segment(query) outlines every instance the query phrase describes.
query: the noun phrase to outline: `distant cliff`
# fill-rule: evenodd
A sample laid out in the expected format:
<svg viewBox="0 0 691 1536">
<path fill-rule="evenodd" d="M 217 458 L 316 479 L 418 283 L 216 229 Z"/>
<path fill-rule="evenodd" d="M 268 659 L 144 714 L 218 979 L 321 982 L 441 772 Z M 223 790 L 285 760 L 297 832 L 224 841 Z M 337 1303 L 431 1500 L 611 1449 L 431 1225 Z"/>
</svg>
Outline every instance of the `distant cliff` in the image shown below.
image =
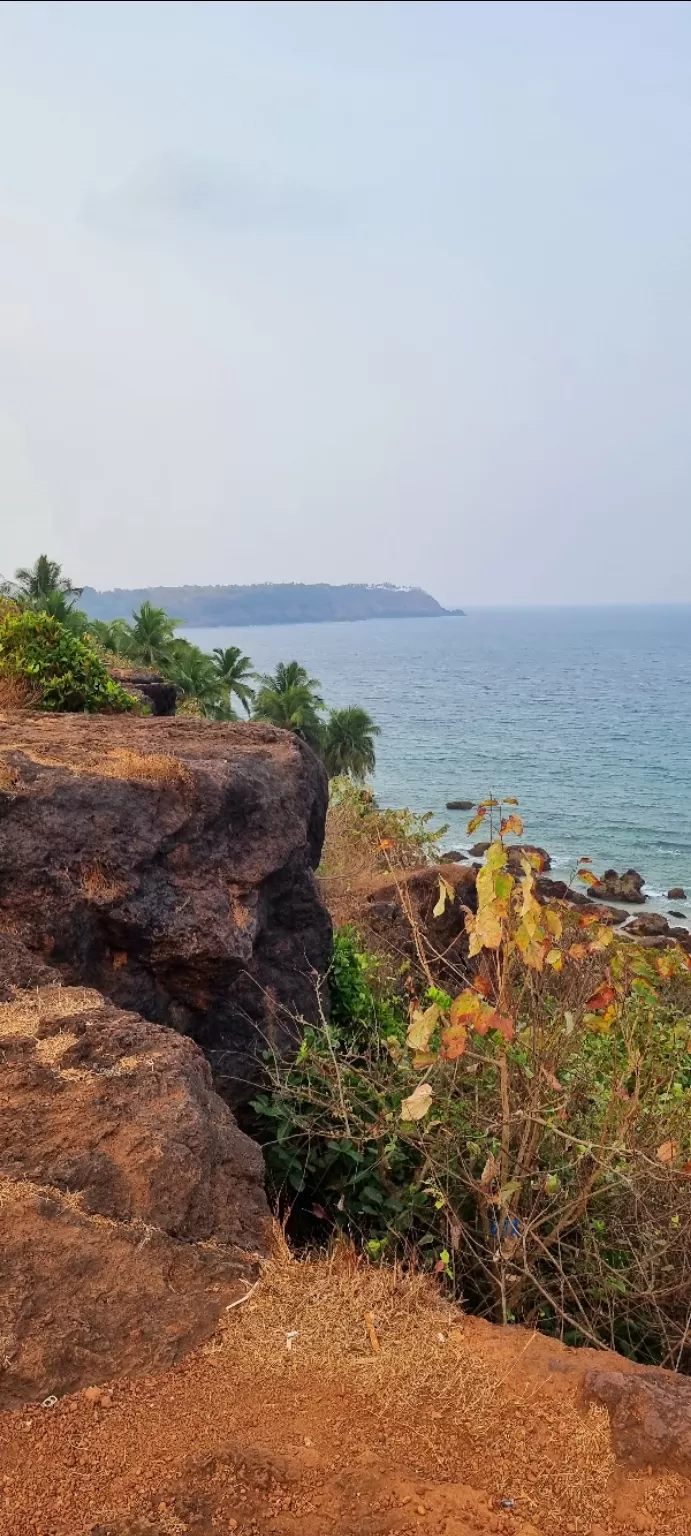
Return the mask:
<svg viewBox="0 0 691 1536">
<path fill-rule="evenodd" d="M 359 620 L 373 618 L 441 616 L 448 612 L 432 596 L 418 588 L 407 589 L 390 586 L 307 584 L 264 584 L 251 586 L 195 586 L 118 589 L 102 592 L 86 587 L 79 605 L 92 617 L 108 621 L 118 617 L 128 618 L 147 599 L 189 626 L 208 626 L 256 625 Z"/>
</svg>

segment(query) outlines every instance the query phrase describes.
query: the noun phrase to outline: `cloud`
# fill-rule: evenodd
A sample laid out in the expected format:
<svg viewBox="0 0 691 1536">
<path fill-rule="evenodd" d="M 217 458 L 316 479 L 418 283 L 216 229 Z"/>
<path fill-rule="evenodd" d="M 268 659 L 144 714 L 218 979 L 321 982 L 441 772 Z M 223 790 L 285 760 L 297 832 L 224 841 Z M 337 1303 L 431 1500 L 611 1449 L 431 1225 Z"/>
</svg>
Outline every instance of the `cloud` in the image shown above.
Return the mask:
<svg viewBox="0 0 691 1536">
<path fill-rule="evenodd" d="M 142 236 L 192 232 L 200 229 L 229 234 L 327 229 L 335 220 L 332 201 L 319 190 L 303 185 L 243 175 L 227 165 L 204 159 L 171 155 L 139 169 L 114 188 L 92 192 L 84 204 L 84 216 L 90 225 L 112 235 Z"/>
</svg>

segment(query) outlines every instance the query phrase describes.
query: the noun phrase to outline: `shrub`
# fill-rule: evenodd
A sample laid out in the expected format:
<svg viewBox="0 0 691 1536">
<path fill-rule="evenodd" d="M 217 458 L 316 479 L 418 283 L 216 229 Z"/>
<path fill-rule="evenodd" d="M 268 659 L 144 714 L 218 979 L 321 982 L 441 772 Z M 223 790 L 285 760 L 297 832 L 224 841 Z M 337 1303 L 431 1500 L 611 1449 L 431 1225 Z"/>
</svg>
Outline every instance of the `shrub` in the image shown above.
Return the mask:
<svg viewBox="0 0 691 1536">
<path fill-rule="evenodd" d="M 651 952 L 619 937 L 592 911 L 537 900 L 532 860 L 524 856 L 518 877 L 509 870 L 506 837 L 523 832 L 519 817 L 506 815 L 478 877 L 478 911 L 465 916 L 468 943 L 466 984 L 454 999 L 435 987 L 412 1005 L 403 1025 L 397 998 L 392 1023 L 375 1009 L 369 1031 L 362 1028 L 363 996 L 357 974 L 342 955 L 334 969 L 334 1019 L 305 1030 L 296 1060 L 273 1067 L 274 1091 L 255 1104 L 271 1135 L 266 1155 L 276 1183 L 364 1242 L 373 1255 L 414 1247 L 474 1311 L 558 1333 L 569 1342 L 606 1344 L 639 1359 L 681 1367 L 691 1362 L 687 1308 L 691 1281 L 691 984 L 688 958 L 679 948 Z M 454 897 L 441 881 L 439 907 Z"/>
<path fill-rule="evenodd" d="M 47 614 L 27 610 L 20 612 L 10 612 L 0 619 L 0 677 L 27 685 L 42 709 L 57 711 L 120 712 L 137 709 L 137 701 L 110 677 L 103 663 L 89 646 L 63 626 L 57 619 Z"/>
</svg>

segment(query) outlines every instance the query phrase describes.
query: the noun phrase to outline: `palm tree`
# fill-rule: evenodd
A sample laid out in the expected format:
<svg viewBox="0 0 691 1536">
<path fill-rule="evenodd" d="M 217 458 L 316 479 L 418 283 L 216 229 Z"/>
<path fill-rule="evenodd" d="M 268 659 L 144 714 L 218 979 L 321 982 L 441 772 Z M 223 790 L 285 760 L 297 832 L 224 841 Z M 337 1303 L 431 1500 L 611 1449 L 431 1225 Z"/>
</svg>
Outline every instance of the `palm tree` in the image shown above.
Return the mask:
<svg viewBox="0 0 691 1536">
<path fill-rule="evenodd" d="M 276 667 L 275 673 L 261 675 L 259 679 L 263 691 L 268 690 L 274 693 L 280 694 L 296 688 L 306 690 L 310 695 L 313 708 L 317 710 L 324 708 L 324 701 L 317 691 L 321 686 L 320 680 L 314 678 L 310 678 L 305 668 L 295 660 L 285 663 L 279 662 Z"/>
<path fill-rule="evenodd" d="M 380 734 L 380 729 L 364 709 L 357 707 L 331 711 L 325 728 L 323 754 L 329 779 L 345 773 L 357 781 L 361 781 L 375 769 L 375 754 L 374 737 Z"/>
<path fill-rule="evenodd" d="M 319 752 L 322 745 L 322 723 L 317 712 L 317 698 L 308 686 L 292 685 L 279 689 L 262 686 L 256 696 L 253 716 L 255 720 L 268 722 L 293 732 Z"/>
<path fill-rule="evenodd" d="M 33 599 L 30 604 L 31 608 L 48 614 L 59 621 L 64 627 L 80 639 L 88 629 L 89 623 L 86 613 L 76 607 L 74 601 L 68 601 L 65 591 L 56 587 L 51 590 Z"/>
<path fill-rule="evenodd" d="M 185 640 L 179 639 L 173 641 L 171 649 L 166 658 L 166 675 L 175 685 L 180 695 L 184 698 L 191 699 L 200 705 L 205 714 L 215 714 L 219 703 L 219 681 L 211 657 L 196 646 Z"/>
<path fill-rule="evenodd" d="M 249 683 L 249 679 L 255 679 L 256 675 L 253 670 L 250 658 L 242 653 L 239 647 L 231 646 L 225 649 L 214 648 L 212 664 L 216 675 L 227 697 L 228 718 L 232 718 L 232 699 L 234 695 L 240 702 L 249 717 L 251 702 L 254 698 L 254 691 Z"/>
<path fill-rule="evenodd" d="M 156 607 L 149 601 L 145 600 L 138 611 L 133 612 L 133 624 L 131 630 L 131 655 L 133 659 L 150 666 L 165 665 L 175 643 L 175 627 L 180 621 L 170 617 L 164 609 Z"/>
<path fill-rule="evenodd" d="M 53 593 L 60 593 L 77 597 L 81 596 L 82 588 L 74 586 L 69 578 L 63 577 L 61 565 L 42 553 L 31 568 L 18 568 L 15 573 L 15 582 L 19 597 L 32 601 L 48 598 Z"/>
<path fill-rule="evenodd" d="M 117 618 L 111 621 L 106 621 L 94 619 L 89 620 L 87 626 L 89 635 L 95 640 L 102 649 L 122 658 L 131 658 L 133 646 L 131 626 L 123 619 Z"/>
</svg>

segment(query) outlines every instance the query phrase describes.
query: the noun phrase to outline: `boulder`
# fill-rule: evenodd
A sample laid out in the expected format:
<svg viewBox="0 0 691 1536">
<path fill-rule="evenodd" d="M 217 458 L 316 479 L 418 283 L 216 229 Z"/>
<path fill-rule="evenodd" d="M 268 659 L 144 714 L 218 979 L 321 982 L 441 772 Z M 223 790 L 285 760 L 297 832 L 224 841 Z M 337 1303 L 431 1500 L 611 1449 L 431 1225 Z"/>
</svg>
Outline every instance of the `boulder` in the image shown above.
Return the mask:
<svg viewBox="0 0 691 1536">
<path fill-rule="evenodd" d="M 214 1331 L 226 1304 L 242 1291 L 238 1281 L 251 1272 L 252 1256 L 267 1250 L 269 1222 L 260 1149 L 239 1130 L 227 1105 L 214 1093 L 209 1065 L 193 1041 L 110 1005 L 91 989 L 48 986 L 25 992 L 14 990 L 10 1001 L 0 1005 L 0 1336 L 4 1368 L 0 1368 L 0 1408 L 56 1395 L 125 1373 L 145 1374 L 169 1366 Z"/>
<path fill-rule="evenodd" d="M 473 844 L 468 851 L 468 856 L 473 859 L 478 858 L 483 858 L 490 846 L 490 841 L 481 841 Z"/>
<path fill-rule="evenodd" d="M 270 726 L 129 717 L 0 715 L 0 764 L 8 769 L 0 795 L 0 924 L 32 954 L 55 968 L 66 983 L 94 986 L 115 1004 L 190 1035 L 204 1047 L 220 1086 L 234 1105 L 251 1097 L 267 1042 L 278 1052 L 289 1049 L 297 1034 L 296 1016 L 317 1017 L 315 975 L 327 971 L 331 947 L 331 923 L 312 874 L 321 853 L 327 800 L 326 775 L 317 757 L 291 733 Z"/>
<path fill-rule="evenodd" d="M 686 900 L 686 892 L 684 888 L 680 886 L 676 886 L 669 889 L 667 895 L 669 900 Z"/>
<path fill-rule="evenodd" d="M 613 1448 L 617 1457 L 635 1467 L 659 1469 L 687 1478 L 691 1477 L 691 1381 L 671 1371 L 652 1369 L 630 1371 L 593 1368 L 586 1373 L 582 1388 L 585 1401 L 605 1405 L 609 1411 Z"/>
<path fill-rule="evenodd" d="M 632 869 L 625 871 L 620 875 L 614 870 L 609 868 L 597 882 L 590 887 L 591 896 L 596 899 L 602 898 L 607 901 L 620 901 L 630 904 L 643 904 L 647 898 L 643 892 L 644 878 L 636 871 Z"/>
<path fill-rule="evenodd" d="M 655 938 L 669 933 L 669 923 L 663 915 L 651 912 L 635 918 L 626 923 L 625 934 L 643 938 Z"/>
<path fill-rule="evenodd" d="M 471 800 L 453 800 L 446 803 L 446 809 L 453 811 L 467 811 L 475 808 L 475 802 Z"/>
<path fill-rule="evenodd" d="M 463 863 L 466 857 L 465 852 L 455 849 L 445 849 L 441 855 L 442 860 L 445 862 L 456 862 Z"/>
<path fill-rule="evenodd" d="M 686 917 L 686 913 L 680 909 L 670 908 L 669 911 L 669 915 L 673 917 L 683 919 Z"/>
</svg>

